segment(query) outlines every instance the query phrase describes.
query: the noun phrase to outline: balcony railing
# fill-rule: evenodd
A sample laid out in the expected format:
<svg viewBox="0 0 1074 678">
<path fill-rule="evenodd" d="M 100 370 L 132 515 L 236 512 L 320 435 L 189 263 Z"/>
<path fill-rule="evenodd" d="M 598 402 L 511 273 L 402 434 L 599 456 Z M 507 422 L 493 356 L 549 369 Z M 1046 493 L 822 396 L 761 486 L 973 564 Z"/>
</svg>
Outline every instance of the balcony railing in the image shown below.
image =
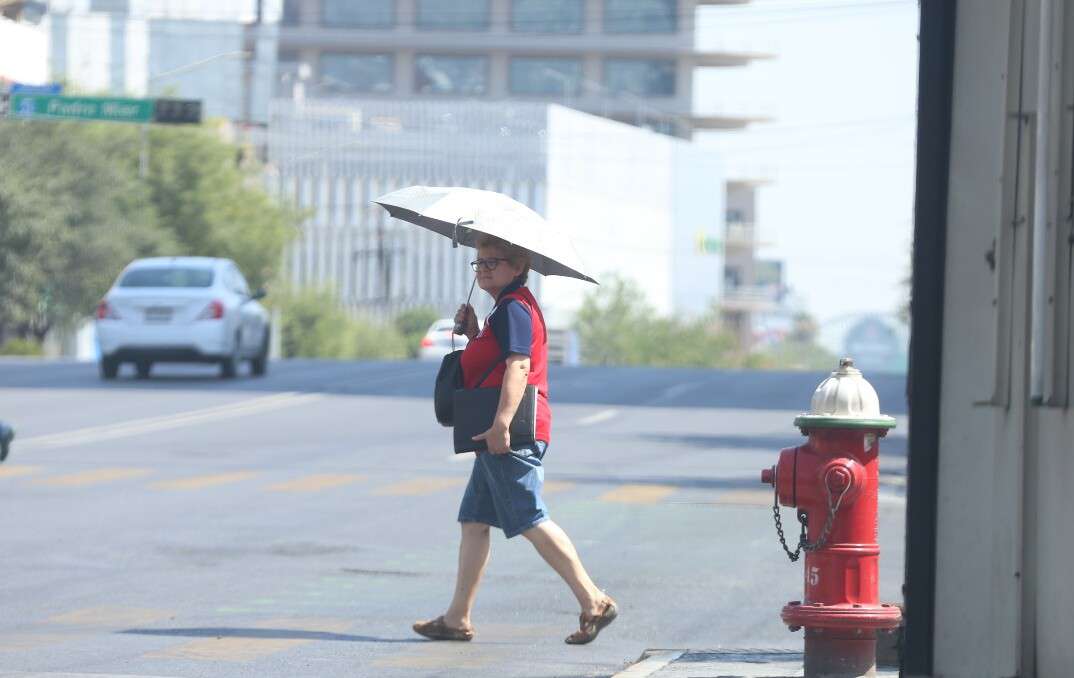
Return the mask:
<svg viewBox="0 0 1074 678">
<path fill-rule="evenodd" d="M 724 310 L 760 312 L 778 309 L 780 292 L 778 287 L 770 285 L 760 286 L 750 286 L 743 285 L 724 288 L 721 305 Z"/>
<path fill-rule="evenodd" d="M 726 225 L 726 233 L 725 240 L 728 247 L 751 248 L 757 245 L 755 225 L 751 222 L 739 221 L 728 221 Z"/>
</svg>

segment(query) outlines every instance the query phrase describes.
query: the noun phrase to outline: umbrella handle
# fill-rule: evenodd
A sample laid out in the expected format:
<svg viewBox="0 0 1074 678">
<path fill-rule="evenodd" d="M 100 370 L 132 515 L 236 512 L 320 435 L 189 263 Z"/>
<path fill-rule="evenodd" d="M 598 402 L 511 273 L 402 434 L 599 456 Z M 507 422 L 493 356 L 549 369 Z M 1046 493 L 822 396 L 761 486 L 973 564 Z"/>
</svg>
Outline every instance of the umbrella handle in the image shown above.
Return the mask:
<svg viewBox="0 0 1074 678">
<path fill-rule="evenodd" d="M 452 336 L 452 351 L 455 351 L 455 342 L 454 338 L 456 334 L 462 334 L 463 326 L 461 323 L 456 323 L 453 329 Z M 470 289 L 466 303 L 469 306 L 477 279 L 476 273 Z"/>
</svg>

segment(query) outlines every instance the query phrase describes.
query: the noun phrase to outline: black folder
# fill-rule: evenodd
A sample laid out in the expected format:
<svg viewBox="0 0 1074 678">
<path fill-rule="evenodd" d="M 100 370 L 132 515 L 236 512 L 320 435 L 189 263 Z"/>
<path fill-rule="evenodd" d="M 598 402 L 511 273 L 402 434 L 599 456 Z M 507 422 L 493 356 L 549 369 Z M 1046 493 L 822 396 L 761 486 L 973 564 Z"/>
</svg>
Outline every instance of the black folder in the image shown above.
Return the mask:
<svg viewBox="0 0 1074 678">
<path fill-rule="evenodd" d="M 497 388 L 458 389 L 454 393 L 454 445 L 456 453 L 487 451 L 486 441 L 473 441 L 472 437 L 485 432 L 492 427 L 499 404 L 501 389 Z M 537 388 L 528 384 L 509 428 L 510 434 L 510 445 L 513 451 L 531 447 L 536 441 Z"/>
</svg>

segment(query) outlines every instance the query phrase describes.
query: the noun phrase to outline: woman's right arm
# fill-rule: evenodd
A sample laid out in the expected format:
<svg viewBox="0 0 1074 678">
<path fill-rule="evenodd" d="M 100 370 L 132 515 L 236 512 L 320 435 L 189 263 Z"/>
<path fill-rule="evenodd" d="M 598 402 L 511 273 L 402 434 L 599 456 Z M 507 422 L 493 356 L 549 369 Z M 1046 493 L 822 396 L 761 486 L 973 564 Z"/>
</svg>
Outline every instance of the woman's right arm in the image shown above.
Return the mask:
<svg viewBox="0 0 1074 678">
<path fill-rule="evenodd" d="M 478 326 L 476 313 L 471 305 L 467 304 L 462 304 L 456 314 L 454 320 L 456 327 L 461 327 L 463 331 L 455 333 L 465 335 L 471 341 L 478 335 Z"/>
</svg>

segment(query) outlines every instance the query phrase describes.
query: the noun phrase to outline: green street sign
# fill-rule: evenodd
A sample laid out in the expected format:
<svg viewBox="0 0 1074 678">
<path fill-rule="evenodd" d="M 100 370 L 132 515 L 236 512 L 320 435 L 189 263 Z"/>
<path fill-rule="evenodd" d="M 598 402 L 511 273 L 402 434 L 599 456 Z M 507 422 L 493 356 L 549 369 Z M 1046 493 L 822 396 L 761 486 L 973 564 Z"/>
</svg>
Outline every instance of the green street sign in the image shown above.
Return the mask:
<svg viewBox="0 0 1074 678">
<path fill-rule="evenodd" d="M 12 94 L 9 103 L 9 117 L 28 119 L 51 119 L 62 120 L 67 119 L 90 120 L 136 123 L 151 123 L 154 117 L 154 100 L 150 99 L 87 97 L 77 97 L 54 95 Z"/>
</svg>

